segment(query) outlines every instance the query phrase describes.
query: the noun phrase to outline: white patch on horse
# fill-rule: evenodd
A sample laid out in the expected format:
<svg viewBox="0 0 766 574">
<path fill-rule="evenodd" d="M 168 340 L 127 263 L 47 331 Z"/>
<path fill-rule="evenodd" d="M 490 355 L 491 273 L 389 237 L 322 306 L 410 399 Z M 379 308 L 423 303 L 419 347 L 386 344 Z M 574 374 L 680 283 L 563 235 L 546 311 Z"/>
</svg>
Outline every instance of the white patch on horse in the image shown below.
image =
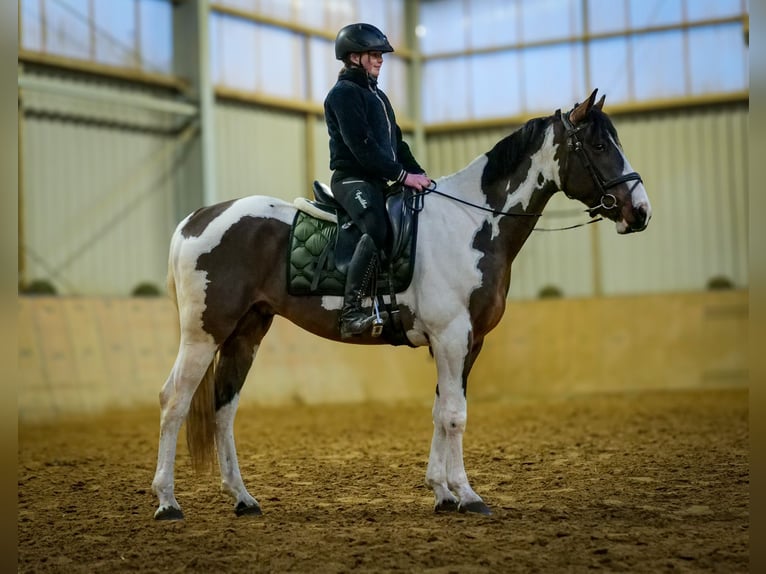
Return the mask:
<svg viewBox="0 0 766 574">
<path fill-rule="evenodd" d="M 343 305 L 343 297 L 337 296 L 323 296 L 321 300 L 321 307 L 326 310 L 331 311 L 340 310 Z M 363 301 L 363 305 L 366 305 L 368 303 Z"/>
<path fill-rule="evenodd" d="M 643 209 L 646 214 L 646 223 L 648 224 L 652 214 L 651 206 L 644 186 L 641 181 L 630 181 L 626 183 L 631 189 L 631 203 L 634 209 Z M 629 161 L 620 147 L 610 135 L 611 142 L 620 150 L 622 157 L 624 166 L 622 175 L 635 173 Z M 616 222 L 616 229 L 618 233 L 622 234 L 627 232 L 630 226 L 624 218 Z"/>
<path fill-rule="evenodd" d="M 471 294 L 482 285 L 483 278 L 478 266 L 484 254 L 473 247 L 474 239 L 486 221 L 486 213 L 442 196 L 428 195 L 423 211 L 429 215 L 420 219 L 415 264 L 411 286 L 400 298 L 402 303 L 417 311 L 413 327 L 407 334 L 412 344 L 427 344 L 425 333 L 438 337 L 447 332 L 468 333 L 472 329 L 468 312 Z M 481 155 L 462 171 L 437 181 L 437 188 L 446 194 L 486 205 L 486 199 L 481 190 L 481 176 L 488 160 L 487 155 Z M 439 265 L 434 262 L 449 262 L 449 265 Z M 468 342 L 464 340 L 460 343 L 464 345 Z"/>
<path fill-rule="evenodd" d="M 525 212 L 534 193 L 539 187 L 538 181 L 541 174 L 546 181 L 552 181 L 560 188 L 559 171 L 559 165 L 554 156 L 559 146 L 553 144 L 554 134 L 553 125 L 546 129 L 544 141 L 540 149 L 531 156 L 531 166 L 524 181 L 511 193 L 510 186 L 510 180 L 506 190 L 509 194 L 501 211 L 508 211 L 513 207 L 520 204 Z M 502 215 L 493 215 L 490 220 L 492 227 L 492 234 L 491 239 L 495 239 L 499 234 L 499 223 Z"/>
<path fill-rule="evenodd" d="M 453 174 L 437 180 L 437 189 L 456 196 L 475 204 L 490 208 L 486 196 L 481 188 L 481 179 L 489 159 L 485 153 L 474 159 L 470 164 L 463 169 Z M 484 222 L 483 214 L 487 213 L 473 207 L 459 204 L 461 208 L 475 219 L 481 218 Z"/>
<path fill-rule="evenodd" d="M 648 195 L 642 182 L 638 182 L 631 192 L 632 207 L 637 208 L 643 207 L 647 214 L 647 223 L 651 217 L 651 206 Z M 626 156 L 623 154 L 624 166 L 623 175 L 635 172 Z"/>
</svg>

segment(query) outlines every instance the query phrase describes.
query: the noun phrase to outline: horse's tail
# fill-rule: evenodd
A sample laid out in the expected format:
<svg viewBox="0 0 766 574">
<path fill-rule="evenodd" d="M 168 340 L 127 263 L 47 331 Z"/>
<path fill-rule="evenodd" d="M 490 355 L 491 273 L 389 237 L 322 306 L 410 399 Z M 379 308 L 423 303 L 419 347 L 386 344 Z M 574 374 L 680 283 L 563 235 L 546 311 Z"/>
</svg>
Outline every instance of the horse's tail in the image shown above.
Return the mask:
<svg viewBox="0 0 766 574">
<path fill-rule="evenodd" d="M 168 294 L 174 305 L 178 312 L 178 304 L 176 288 L 174 275 L 172 265 L 168 265 L 168 270 L 166 282 L 166 286 Z"/>
<path fill-rule="evenodd" d="M 193 468 L 196 472 L 213 471 L 215 458 L 215 379 L 218 360 L 218 354 L 216 353 L 193 396 L 186 421 L 186 432 L 187 444 Z"/>
<path fill-rule="evenodd" d="M 178 241 L 181 239 L 177 229 L 171 238 L 168 260 L 168 266 L 166 280 L 166 286 L 168 294 L 178 311 L 178 298 L 174 272 L 175 268 L 175 262 L 177 258 L 178 246 Z"/>
</svg>

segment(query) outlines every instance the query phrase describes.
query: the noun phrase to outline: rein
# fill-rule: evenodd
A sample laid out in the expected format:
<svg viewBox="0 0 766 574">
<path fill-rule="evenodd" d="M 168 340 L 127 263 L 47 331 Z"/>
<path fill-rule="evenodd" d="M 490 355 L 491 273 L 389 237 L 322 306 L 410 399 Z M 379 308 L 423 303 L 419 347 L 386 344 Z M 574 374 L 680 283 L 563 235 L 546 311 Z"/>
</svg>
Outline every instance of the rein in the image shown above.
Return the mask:
<svg viewBox="0 0 766 574">
<path fill-rule="evenodd" d="M 541 217 L 543 213 L 522 213 L 499 210 L 494 209 L 470 202 L 461 198 L 442 192 L 438 190 L 436 181 L 432 180 L 433 187 L 429 187 L 419 194 L 421 197 L 433 193 L 474 208 L 497 215 L 521 217 Z M 533 228 L 533 231 L 556 231 L 573 229 L 597 222 L 602 221 L 604 217 L 598 217 L 585 222 L 569 226 L 557 228 Z M 605 204 L 603 198 L 601 204 L 597 206 L 583 210 L 588 213 L 601 207 L 608 209 L 615 207 L 617 202 L 615 197 L 611 194 L 605 194 L 604 197 L 610 197 L 612 202 L 609 206 Z M 418 211 L 422 210 L 424 206 L 424 200 L 419 208 L 409 207 L 412 209 Z"/>
</svg>

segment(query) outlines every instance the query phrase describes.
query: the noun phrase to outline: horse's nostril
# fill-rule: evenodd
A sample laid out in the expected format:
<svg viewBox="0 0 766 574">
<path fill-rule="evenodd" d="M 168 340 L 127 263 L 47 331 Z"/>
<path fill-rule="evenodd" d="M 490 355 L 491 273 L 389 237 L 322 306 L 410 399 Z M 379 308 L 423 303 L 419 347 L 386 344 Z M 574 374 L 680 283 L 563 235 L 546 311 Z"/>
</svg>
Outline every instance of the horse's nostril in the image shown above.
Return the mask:
<svg viewBox="0 0 766 574">
<path fill-rule="evenodd" d="M 643 230 L 647 226 L 648 222 L 648 211 L 645 205 L 641 204 L 643 205 L 636 206 L 633 213 L 634 220 L 630 227 L 634 230 Z"/>
</svg>

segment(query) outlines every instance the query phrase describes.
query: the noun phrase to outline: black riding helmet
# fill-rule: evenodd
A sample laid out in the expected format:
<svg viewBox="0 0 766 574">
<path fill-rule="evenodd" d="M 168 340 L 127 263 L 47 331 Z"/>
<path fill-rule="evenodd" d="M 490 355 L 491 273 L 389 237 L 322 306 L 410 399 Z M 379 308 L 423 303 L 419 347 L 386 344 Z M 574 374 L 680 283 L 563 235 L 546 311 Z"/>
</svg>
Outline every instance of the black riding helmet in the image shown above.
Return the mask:
<svg viewBox="0 0 766 574">
<path fill-rule="evenodd" d="M 336 59 L 343 60 L 350 53 L 360 53 L 374 51 L 385 53 L 394 51 L 387 38 L 379 29 L 372 25 L 364 23 L 357 23 L 343 27 L 338 33 L 335 42 L 335 51 Z"/>
</svg>

